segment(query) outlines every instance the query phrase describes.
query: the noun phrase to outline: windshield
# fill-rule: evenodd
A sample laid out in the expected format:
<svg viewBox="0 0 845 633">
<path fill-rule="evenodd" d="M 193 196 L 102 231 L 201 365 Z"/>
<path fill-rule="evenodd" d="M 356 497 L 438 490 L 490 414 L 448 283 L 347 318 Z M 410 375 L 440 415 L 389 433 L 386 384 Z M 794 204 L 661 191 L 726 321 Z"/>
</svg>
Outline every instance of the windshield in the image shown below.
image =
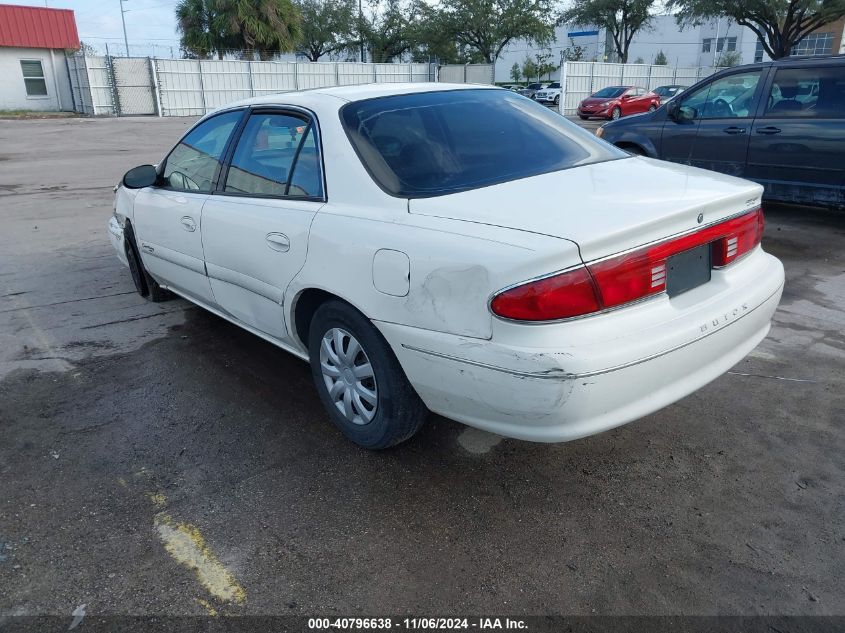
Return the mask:
<svg viewBox="0 0 845 633">
<path fill-rule="evenodd" d="M 353 102 L 341 108 L 341 119 L 348 135 L 362 162 L 379 185 L 390 194 L 410 198 L 435 196 L 462 191 L 592 163 L 627 157 L 627 153 L 599 141 L 591 134 L 532 100 L 503 90 L 471 89 L 400 95 Z"/>
<path fill-rule="evenodd" d="M 625 87 L 608 87 L 603 89 L 602 89 L 592 95 L 593 97 L 600 98 L 612 98 L 620 96 L 626 89 Z"/>
</svg>

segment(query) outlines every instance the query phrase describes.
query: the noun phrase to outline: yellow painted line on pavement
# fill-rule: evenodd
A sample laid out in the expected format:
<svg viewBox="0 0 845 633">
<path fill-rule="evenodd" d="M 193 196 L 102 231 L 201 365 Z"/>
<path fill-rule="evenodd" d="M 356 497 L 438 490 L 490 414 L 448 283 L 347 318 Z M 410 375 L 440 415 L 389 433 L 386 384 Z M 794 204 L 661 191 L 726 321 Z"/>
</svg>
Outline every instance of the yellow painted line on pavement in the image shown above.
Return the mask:
<svg viewBox="0 0 845 633">
<path fill-rule="evenodd" d="M 200 583 L 215 597 L 224 602 L 243 604 L 246 600 L 246 592 L 238 583 L 233 575 L 219 560 L 207 545 L 203 536 L 195 526 L 187 523 L 174 521 L 170 515 L 160 511 L 155 517 L 154 524 L 159 537 L 162 541 L 167 552 L 179 563 L 195 572 Z"/>
</svg>

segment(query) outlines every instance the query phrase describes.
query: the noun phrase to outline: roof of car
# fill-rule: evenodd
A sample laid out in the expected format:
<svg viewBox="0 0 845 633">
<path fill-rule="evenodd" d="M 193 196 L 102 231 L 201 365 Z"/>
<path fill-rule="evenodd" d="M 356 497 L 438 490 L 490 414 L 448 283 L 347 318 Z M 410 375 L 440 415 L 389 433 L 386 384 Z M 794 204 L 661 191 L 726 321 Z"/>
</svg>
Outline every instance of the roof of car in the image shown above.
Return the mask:
<svg viewBox="0 0 845 633">
<path fill-rule="evenodd" d="M 492 85 L 437 83 L 433 82 L 419 82 L 413 83 L 379 83 L 319 88 L 277 93 L 247 99 L 231 105 L 272 105 L 282 102 L 286 104 L 296 105 L 303 95 L 310 97 L 314 95 L 325 95 L 349 102 L 394 95 L 428 92 L 473 89 L 502 89 Z"/>
<path fill-rule="evenodd" d="M 825 65 L 840 65 L 845 64 L 845 55 L 841 54 L 835 55 L 794 56 L 785 57 L 777 60 L 765 61 L 728 68 L 722 69 L 716 74 L 720 74 L 735 71 L 739 69 L 764 68 L 772 66 L 780 67 L 781 66 L 818 66 L 821 61 Z"/>
</svg>

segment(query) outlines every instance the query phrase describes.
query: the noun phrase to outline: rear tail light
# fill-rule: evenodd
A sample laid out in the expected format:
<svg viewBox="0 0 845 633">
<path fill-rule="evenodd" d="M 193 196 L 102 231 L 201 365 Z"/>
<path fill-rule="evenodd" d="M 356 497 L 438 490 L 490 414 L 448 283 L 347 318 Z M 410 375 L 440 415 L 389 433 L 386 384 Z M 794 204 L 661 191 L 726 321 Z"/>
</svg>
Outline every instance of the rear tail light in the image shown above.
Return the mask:
<svg viewBox="0 0 845 633">
<path fill-rule="evenodd" d="M 722 267 L 732 263 L 755 248 L 762 240 L 764 221 L 762 209 L 758 208 L 753 211 L 691 233 L 596 262 L 562 273 L 527 283 L 502 291 L 494 297 L 489 306 L 493 313 L 503 318 L 525 321 L 547 321 L 581 316 L 624 305 L 665 291 L 667 259 L 671 256 L 705 244 L 711 244 L 711 262 L 714 267 Z"/>
</svg>

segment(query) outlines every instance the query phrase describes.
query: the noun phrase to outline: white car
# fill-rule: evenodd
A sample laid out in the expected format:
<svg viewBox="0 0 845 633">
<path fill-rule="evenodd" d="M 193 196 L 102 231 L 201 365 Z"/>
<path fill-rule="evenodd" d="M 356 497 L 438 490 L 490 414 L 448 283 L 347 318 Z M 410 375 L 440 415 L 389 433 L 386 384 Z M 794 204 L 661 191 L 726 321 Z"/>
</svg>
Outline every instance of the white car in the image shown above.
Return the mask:
<svg viewBox="0 0 845 633">
<path fill-rule="evenodd" d="M 501 435 L 543 442 L 566 441 L 607 430 L 654 412 L 705 385 L 737 363 L 766 336 L 785 280 L 780 262 L 762 250 L 761 186 L 744 180 L 631 155 L 604 142 L 542 106 L 508 91 L 469 85 L 387 84 L 330 88 L 265 96 L 225 107 L 202 118 L 159 163 L 129 170 L 118 189 L 109 234 L 120 258 L 130 268 L 137 291 L 155 301 L 173 292 L 310 362 L 316 389 L 333 423 L 353 441 L 367 448 L 384 448 L 412 437 L 430 411 Z M 528 204 L 542 190 L 546 204 Z M 708 424 L 705 411 L 694 423 Z"/>
<path fill-rule="evenodd" d="M 541 103 L 553 103 L 554 105 L 558 105 L 560 101 L 561 90 L 561 86 L 559 82 L 553 82 L 546 87 L 538 91 L 534 95 L 534 99 Z"/>
</svg>

